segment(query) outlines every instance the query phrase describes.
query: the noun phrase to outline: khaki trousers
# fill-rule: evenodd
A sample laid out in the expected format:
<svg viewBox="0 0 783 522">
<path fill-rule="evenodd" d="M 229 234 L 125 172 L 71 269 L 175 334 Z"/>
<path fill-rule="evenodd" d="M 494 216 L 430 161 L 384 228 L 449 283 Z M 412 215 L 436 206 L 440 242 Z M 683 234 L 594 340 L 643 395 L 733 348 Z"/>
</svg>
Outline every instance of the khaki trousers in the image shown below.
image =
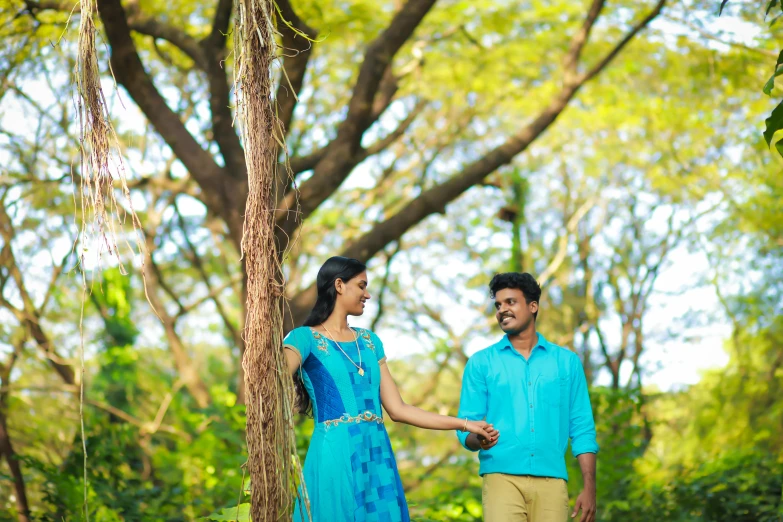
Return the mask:
<svg viewBox="0 0 783 522">
<path fill-rule="evenodd" d="M 484 522 L 564 522 L 568 520 L 569 510 L 567 484 L 563 479 L 523 476 L 495 473 L 483 475 L 483 489 L 482 493 L 484 514 Z"/>
</svg>

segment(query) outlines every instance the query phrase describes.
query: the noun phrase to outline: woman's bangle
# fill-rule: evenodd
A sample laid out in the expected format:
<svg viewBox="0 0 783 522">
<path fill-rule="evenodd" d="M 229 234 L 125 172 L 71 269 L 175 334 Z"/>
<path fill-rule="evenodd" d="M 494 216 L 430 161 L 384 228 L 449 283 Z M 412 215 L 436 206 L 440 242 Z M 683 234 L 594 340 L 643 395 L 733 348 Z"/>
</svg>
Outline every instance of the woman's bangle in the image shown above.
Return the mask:
<svg viewBox="0 0 783 522">
<path fill-rule="evenodd" d="M 464 432 L 467 431 L 467 427 L 468 419 L 466 416 L 465 421 L 465 422 L 462 430 L 460 430 Z"/>
</svg>

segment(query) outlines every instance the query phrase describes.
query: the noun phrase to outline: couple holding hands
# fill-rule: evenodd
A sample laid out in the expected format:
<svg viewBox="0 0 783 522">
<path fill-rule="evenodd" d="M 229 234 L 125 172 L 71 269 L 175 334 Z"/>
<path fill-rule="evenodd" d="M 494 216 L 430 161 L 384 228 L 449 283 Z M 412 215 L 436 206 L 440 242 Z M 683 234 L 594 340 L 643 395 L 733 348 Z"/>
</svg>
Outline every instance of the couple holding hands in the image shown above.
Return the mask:
<svg viewBox="0 0 783 522">
<path fill-rule="evenodd" d="M 332 256 L 321 268 L 317 276 L 318 300 L 303 326 L 290 331 L 284 342 L 289 369 L 296 382 L 299 411 L 312 411 L 315 425 L 304 467 L 305 481 L 295 506 L 294 522 L 402 522 L 411 520 L 391 444 L 383 423 L 382 406 L 393 421 L 433 430 L 455 430 L 462 446 L 479 454 L 485 522 L 563 522 L 570 517 L 565 454 L 569 439 L 583 476 L 584 487 L 570 516 L 575 519 L 581 511 L 580 522 L 594 522 L 596 506 L 596 434 L 585 375 L 578 355 L 547 341 L 535 328 L 541 289 L 530 273 L 498 273 L 489 284 L 490 295 L 494 300 L 498 324 L 506 335 L 493 345 L 474 354 L 467 363 L 463 377 L 458 417 L 439 415 L 405 403 L 388 368 L 382 342 L 373 331 L 348 327 L 347 316 L 361 316 L 369 296 L 366 265 L 354 259 Z"/>
</svg>

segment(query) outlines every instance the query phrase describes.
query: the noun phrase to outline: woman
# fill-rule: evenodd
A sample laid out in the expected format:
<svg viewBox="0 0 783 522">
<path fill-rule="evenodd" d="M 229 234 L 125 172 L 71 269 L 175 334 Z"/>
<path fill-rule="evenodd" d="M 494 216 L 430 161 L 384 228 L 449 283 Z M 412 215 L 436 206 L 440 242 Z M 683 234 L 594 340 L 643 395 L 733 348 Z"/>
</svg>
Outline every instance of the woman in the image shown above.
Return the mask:
<svg viewBox="0 0 783 522">
<path fill-rule="evenodd" d="M 366 266 L 357 260 L 332 256 L 321 268 L 317 276 L 318 300 L 303 326 L 290 332 L 284 343 L 290 372 L 300 378 L 300 410 L 307 410 L 311 400 L 315 427 L 304 466 L 305 491 L 297 501 L 293 521 L 332 522 L 409 521 L 408 509 L 389 438 L 383 423 L 381 404 L 393 421 L 435 430 L 460 430 L 472 432 L 494 441 L 499 433 L 485 422 L 439 415 L 405 404 L 387 366 L 382 343 L 374 333 L 363 329 L 349 327 L 347 317 L 362 315 L 368 298 Z"/>
</svg>

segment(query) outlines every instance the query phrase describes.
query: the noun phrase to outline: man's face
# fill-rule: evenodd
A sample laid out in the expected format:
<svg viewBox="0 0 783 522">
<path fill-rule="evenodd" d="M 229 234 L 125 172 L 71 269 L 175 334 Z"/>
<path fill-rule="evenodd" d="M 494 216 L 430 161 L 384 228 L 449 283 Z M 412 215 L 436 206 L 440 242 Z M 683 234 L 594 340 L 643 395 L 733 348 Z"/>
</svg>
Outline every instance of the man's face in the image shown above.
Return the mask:
<svg viewBox="0 0 783 522">
<path fill-rule="evenodd" d="M 538 303 L 534 301 L 528 304 L 522 291 L 518 289 L 504 289 L 497 292 L 495 296 L 496 319 L 502 330 L 508 334 L 515 334 L 526 330 L 534 319 L 533 315 L 538 309 Z"/>
</svg>

